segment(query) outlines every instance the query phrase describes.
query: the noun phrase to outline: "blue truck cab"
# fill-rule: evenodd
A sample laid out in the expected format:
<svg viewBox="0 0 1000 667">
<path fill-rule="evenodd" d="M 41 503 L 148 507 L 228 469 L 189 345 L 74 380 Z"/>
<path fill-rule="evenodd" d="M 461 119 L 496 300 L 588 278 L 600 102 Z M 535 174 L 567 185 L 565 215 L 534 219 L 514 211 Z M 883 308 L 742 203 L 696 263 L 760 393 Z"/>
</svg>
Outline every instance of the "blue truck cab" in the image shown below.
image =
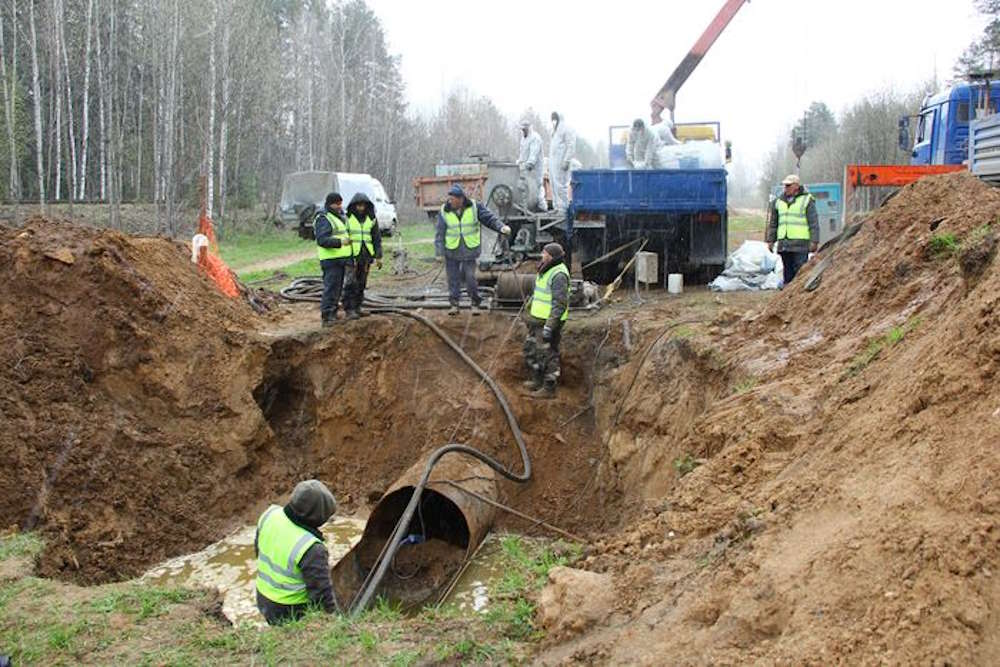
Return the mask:
<svg viewBox="0 0 1000 667">
<path fill-rule="evenodd" d="M 911 165 L 933 165 L 962 164 L 969 157 L 969 122 L 979 117 L 997 113 L 1000 96 L 1000 82 L 990 83 L 988 103 L 986 85 L 981 83 L 959 83 L 946 90 L 926 97 L 914 125 L 912 117 L 902 117 L 899 122 L 899 145 L 902 150 L 911 152 Z"/>
</svg>

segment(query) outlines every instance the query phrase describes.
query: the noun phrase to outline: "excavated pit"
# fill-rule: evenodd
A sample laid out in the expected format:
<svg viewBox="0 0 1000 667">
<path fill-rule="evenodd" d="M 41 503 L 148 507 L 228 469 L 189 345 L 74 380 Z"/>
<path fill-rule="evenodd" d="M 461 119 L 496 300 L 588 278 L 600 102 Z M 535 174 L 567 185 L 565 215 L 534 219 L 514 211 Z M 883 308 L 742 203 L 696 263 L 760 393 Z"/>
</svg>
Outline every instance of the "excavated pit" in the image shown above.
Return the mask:
<svg viewBox="0 0 1000 667">
<path fill-rule="evenodd" d="M 281 319 L 257 317 L 242 302 L 226 299 L 188 262 L 186 248 L 169 240 L 140 238 L 37 219 L 20 230 L 0 230 L 0 277 L 8 287 L 0 297 L 0 335 L 12 343 L 0 350 L 0 405 L 4 421 L 0 442 L 0 481 L 8 491 L 0 502 L 9 523 L 41 530 L 48 546 L 37 563 L 39 573 L 87 584 L 134 577 L 168 558 L 196 551 L 253 520 L 268 503 L 282 501 L 296 481 L 312 476 L 323 480 L 334 490 L 343 512 L 364 514 L 414 462 L 446 442 L 467 442 L 513 467 L 521 465 L 513 439 L 491 393 L 452 351 L 419 323 L 380 315 L 325 331 L 313 325 L 282 331 Z M 596 351 L 606 331 L 602 323 L 583 328 L 564 343 L 564 383 L 557 400 L 539 403 L 521 395 L 521 325 L 500 314 L 469 320 L 439 318 L 453 338 L 499 381 L 517 414 L 535 466 L 535 480 L 527 485 L 499 484 L 500 501 L 580 534 L 605 529 L 620 523 L 621 494 L 592 410 L 579 414 L 589 399 Z M 497 518 L 500 526 L 523 531 L 528 523 L 505 515 Z M 596 503 L 585 508 L 578 503 L 582 490 Z"/>
</svg>

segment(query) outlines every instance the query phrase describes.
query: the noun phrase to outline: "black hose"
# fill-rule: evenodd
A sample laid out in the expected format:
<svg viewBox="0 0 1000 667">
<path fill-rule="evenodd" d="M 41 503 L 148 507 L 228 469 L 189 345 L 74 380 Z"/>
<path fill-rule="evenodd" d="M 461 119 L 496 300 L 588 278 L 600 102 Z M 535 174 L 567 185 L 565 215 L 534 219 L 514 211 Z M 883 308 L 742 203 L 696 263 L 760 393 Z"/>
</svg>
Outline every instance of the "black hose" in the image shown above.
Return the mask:
<svg viewBox="0 0 1000 667">
<path fill-rule="evenodd" d="M 451 443 L 443 446 L 432 453 L 408 503 L 373 568 L 369 573 L 355 597 L 350 609 L 351 615 L 356 615 L 366 609 L 379 585 L 390 567 L 401 544 L 403 535 L 415 513 L 434 466 L 444 455 L 454 452 L 468 455 L 482 462 L 504 477 L 515 482 L 524 483 L 531 479 L 532 468 L 525 441 L 516 419 L 502 391 L 495 381 L 456 343 L 436 324 L 422 315 L 397 308 L 377 308 L 371 312 L 398 315 L 414 319 L 426 325 L 462 359 L 491 389 L 503 411 L 518 448 L 522 461 L 523 473 L 518 474 L 510 470 L 497 460 L 478 450 L 463 444 Z"/>
</svg>

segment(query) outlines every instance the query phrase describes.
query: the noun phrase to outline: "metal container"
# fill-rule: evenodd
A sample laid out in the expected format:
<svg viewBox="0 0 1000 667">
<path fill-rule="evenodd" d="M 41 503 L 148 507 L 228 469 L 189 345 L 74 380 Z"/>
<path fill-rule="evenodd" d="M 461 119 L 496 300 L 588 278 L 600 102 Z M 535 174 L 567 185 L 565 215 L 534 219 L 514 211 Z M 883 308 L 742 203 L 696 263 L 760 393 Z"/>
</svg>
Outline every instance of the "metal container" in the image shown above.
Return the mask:
<svg viewBox="0 0 1000 667">
<path fill-rule="evenodd" d="M 438 462 L 422 495 L 419 508 L 406 532 L 408 543 L 400 550 L 431 544 L 436 545 L 438 558 L 434 568 L 403 573 L 392 567 L 380 586 L 377 594 L 413 606 L 434 598 L 445 589 L 466 559 L 472 555 L 492 527 L 496 511 L 494 507 L 453 486 L 451 482 L 491 500 L 496 500 L 498 492 L 495 472 L 486 465 L 467 456 L 449 453 Z M 374 566 L 411 498 L 415 487 L 425 470 L 428 454 L 422 458 L 397 480 L 383 496 L 372 511 L 361 539 L 332 569 L 334 588 L 342 605 L 349 604 Z"/>
</svg>

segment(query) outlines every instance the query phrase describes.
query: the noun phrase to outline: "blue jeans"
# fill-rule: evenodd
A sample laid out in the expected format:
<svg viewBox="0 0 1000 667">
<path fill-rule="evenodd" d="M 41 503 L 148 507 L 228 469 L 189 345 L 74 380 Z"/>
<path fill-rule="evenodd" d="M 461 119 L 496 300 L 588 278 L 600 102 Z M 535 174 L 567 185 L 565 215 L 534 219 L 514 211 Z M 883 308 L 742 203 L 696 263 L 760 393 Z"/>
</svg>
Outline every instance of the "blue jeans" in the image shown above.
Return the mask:
<svg viewBox="0 0 1000 667">
<path fill-rule="evenodd" d="M 463 284 L 474 306 L 479 306 L 481 302 L 476 277 L 476 259 L 456 260 L 446 258 L 446 270 L 449 292 L 449 302 L 454 306 L 458 305 Z"/>
<path fill-rule="evenodd" d="M 783 263 L 784 283 L 786 286 L 794 279 L 800 269 L 808 260 L 808 252 L 790 252 L 783 251 L 779 252 Z"/>
</svg>

